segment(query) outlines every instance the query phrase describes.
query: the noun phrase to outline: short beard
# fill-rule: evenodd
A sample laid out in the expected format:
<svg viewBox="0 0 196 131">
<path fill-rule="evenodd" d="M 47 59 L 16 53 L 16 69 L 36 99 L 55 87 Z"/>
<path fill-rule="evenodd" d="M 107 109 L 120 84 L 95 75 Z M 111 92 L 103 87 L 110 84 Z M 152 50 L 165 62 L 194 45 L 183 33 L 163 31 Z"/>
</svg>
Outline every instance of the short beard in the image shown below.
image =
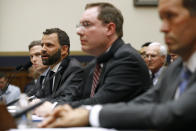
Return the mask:
<svg viewBox="0 0 196 131">
<path fill-rule="evenodd" d="M 57 49 L 59 50 L 54 54 L 50 56 L 49 56 L 47 60 L 42 60 L 44 65 L 52 65 L 58 62 L 59 60 L 60 62 L 61 56 L 61 49 Z"/>
</svg>

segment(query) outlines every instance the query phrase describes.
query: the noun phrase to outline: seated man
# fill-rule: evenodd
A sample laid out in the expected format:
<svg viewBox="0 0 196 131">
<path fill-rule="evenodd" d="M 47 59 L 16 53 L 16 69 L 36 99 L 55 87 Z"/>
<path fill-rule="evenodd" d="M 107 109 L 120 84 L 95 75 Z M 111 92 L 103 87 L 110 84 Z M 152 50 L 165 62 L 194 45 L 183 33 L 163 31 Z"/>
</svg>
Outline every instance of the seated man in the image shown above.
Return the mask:
<svg viewBox="0 0 196 131">
<path fill-rule="evenodd" d="M 97 3 L 87 5 L 83 14 L 80 20 L 80 23 L 77 28 L 77 33 L 80 37 L 82 48 L 83 51 L 91 55 L 95 56 L 95 59 L 87 65 L 86 70 L 88 70 L 85 81 L 86 82 L 83 88 L 83 91 L 80 100 L 69 103 L 74 107 L 77 107 L 83 105 L 89 105 L 109 103 L 113 103 L 123 101 L 128 101 L 143 93 L 150 87 L 151 81 L 149 78 L 148 70 L 144 61 L 141 57 L 139 53 L 129 44 L 125 44 L 122 39 L 123 33 L 123 17 L 121 13 L 117 8 L 112 5 L 108 4 L 95 4 Z"/>
<path fill-rule="evenodd" d="M 164 71 L 165 67 L 166 66 L 164 66 L 166 62 L 167 52 L 166 46 L 163 45 L 157 42 L 153 42 L 147 47 L 146 52 L 145 58 L 146 62 L 146 63 L 150 71 L 152 82 L 153 80 L 153 85 L 155 85 L 159 79 L 160 76 L 163 71 Z"/>
<path fill-rule="evenodd" d="M 28 70 L 30 75 L 32 76 L 33 80 L 34 81 L 32 81 L 25 86 L 24 91 L 28 96 L 30 96 L 35 95 L 36 89 L 36 85 L 38 78 L 40 75 L 44 75 L 44 73 L 48 67 L 48 65 L 43 65 L 41 57 L 41 49 L 42 51 L 41 41 L 39 40 L 35 41 L 32 41 L 29 45 L 29 52 L 30 58 L 32 65 L 32 67 Z"/>
<path fill-rule="evenodd" d="M 71 101 L 75 100 L 77 96 L 76 95 L 82 81 L 83 76 L 83 71 L 81 66 L 79 62 L 75 59 L 69 58 L 70 43 L 68 35 L 62 30 L 58 28 L 50 28 L 52 29 L 48 29 L 47 28 L 45 32 L 43 32 L 43 36 L 41 42 L 42 45 L 41 54 L 43 64 L 49 66 L 49 68 L 46 74 L 46 76 L 42 77 L 41 75 L 36 85 L 37 90 L 35 94 L 36 99 L 33 100 L 32 103 L 39 101 L 39 99 L 45 99 L 48 101 L 47 104 L 52 107 L 53 105 L 66 101 Z"/>
<path fill-rule="evenodd" d="M 20 96 L 20 88 L 16 86 L 12 85 L 8 83 L 8 79 L 6 75 L 5 74 L 0 72 L 0 100 L 4 100 L 6 104 L 7 104 L 19 98 Z"/>
</svg>

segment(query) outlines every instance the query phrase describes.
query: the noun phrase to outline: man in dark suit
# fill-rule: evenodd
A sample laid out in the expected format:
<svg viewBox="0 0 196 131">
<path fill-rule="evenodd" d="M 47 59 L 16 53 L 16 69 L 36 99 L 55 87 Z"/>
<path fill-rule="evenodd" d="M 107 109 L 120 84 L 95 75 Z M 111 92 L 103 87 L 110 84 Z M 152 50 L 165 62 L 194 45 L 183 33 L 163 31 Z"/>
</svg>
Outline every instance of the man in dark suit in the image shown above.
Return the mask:
<svg viewBox="0 0 196 131">
<path fill-rule="evenodd" d="M 97 105 L 89 110 L 82 108 L 73 109 L 68 105 L 56 108 L 53 114 L 49 115 L 48 119 L 42 123 L 41 127 L 55 127 L 86 126 L 90 124 L 93 126 L 98 126 L 110 128 L 125 129 L 147 129 L 170 130 L 187 130 L 190 128 L 195 129 L 196 117 L 196 106 L 195 102 L 196 98 L 196 65 L 195 61 L 196 57 L 196 0 L 160 0 L 158 9 L 162 23 L 161 30 L 165 35 L 165 41 L 168 46 L 169 51 L 177 54 L 181 57 L 169 66 L 167 70 L 157 85 L 158 88 L 152 88 L 148 91 L 131 102 L 126 103 L 103 105 Z M 59 121 L 55 121 L 57 117 Z"/>
<path fill-rule="evenodd" d="M 132 99 L 146 91 L 150 86 L 151 82 L 149 76 L 147 67 L 137 51 L 129 44 L 125 44 L 121 38 L 123 35 L 122 29 L 123 21 L 123 17 L 120 11 L 111 5 L 104 4 L 99 7 L 101 11 L 99 11 L 96 4 L 88 5 L 86 7 L 86 9 L 80 20 L 80 23 L 77 28 L 77 33 L 80 37 L 81 44 L 82 46 L 82 50 L 87 53 L 96 57 L 92 62 L 88 64 L 85 70 L 86 72 L 85 83 L 83 87 L 80 99 L 76 101 L 69 103 L 73 107 L 77 107 L 81 105 L 89 105 L 109 103 L 113 103 L 123 101 L 128 101 Z M 99 70 L 101 72 L 96 72 Z"/>
<path fill-rule="evenodd" d="M 49 69 L 45 77 L 44 78 L 40 77 L 37 84 L 37 91 L 35 95 L 35 97 L 38 99 L 34 99 L 32 103 L 39 101 L 39 99 L 45 99 L 49 101 L 43 104 L 45 105 L 43 105 L 35 110 L 35 113 L 38 114 L 43 111 L 45 113 L 43 114 L 48 113 L 44 110 L 47 106 L 49 112 L 50 111 L 51 111 L 54 105 L 61 102 L 62 101 L 72 101 L 76 99 L 76 96 L 80 83 L 81 85 L 83 72 L 80 63 L 75 59 L 71 59 L 69 56 L 70 43 L 68 35 L 65 32 L 58 28 L 51 28 L 53 29 L 48 29 L 47 28 L 45 32 L 43 32 L 43 36 L 41 41 L 42 47 L 41 53 L 42 61 L 44 65 L 49 65 Z M 38 82 L 40 81 L 41 83 Z"/>
<path fill-rule="evenodd" d="M 153 84 L 153 85 L 157 85 L 156 84 L 158 81 L 161 75 L 164 71 L 167 68 L 164 66 L 166 62 L 167 52 L 167 47 L 164 45 L 158 42 L 153 42 L 147 47 L 146 52 L 146 53 L 145 57 L 147 66 L 150 72 L 151 77 Z"/>
<path fill-rule="evenodd" d="M 40 75 L 44 75 L 46 73 L 44 73 L 48 67 L 48 65 L 43 65 L 41 57 L 41 49 L 42 51 L 41 41 L 39 40 L 35 40 L 30 43 L 28 47 L 29 47 L 29 52 L 30 60 L 32 64 L 32 67 L 29 68 L 28 71 L 29 76 L 32 77 L 33 80 L 25 86 L 24 91 L 28 96 L 30 96 L 35 95 L 36 89 L 36 84 L 38 79 Z"/>
</svg>

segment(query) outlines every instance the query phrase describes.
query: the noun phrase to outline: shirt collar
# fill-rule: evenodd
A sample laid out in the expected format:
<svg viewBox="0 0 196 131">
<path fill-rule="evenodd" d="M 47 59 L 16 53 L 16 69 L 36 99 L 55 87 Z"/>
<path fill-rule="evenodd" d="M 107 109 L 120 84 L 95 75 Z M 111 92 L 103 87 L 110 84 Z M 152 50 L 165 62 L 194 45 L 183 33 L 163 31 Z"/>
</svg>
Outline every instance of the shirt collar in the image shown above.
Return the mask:
<svg viewBox="0 0 196 131">
<path fill-rule="evenodd" d="M 154 72 L 154 76 L 157 77 L 161 74 L 163 69 L 164 69 L 164 66 L 162 66 L 155 74 Z"/>
<path fill-rule="evenodd" d="M 54 66 L 51 70 L 56 73 L 61 63 L 60 61 L 58 64 Z"/>
<path fill-rule="evenodd" d="M 192 72 L 194 72 L 196 68 L 196 51 L 189 59 L 188 61 L 184 62 L 184 65 Z"/>
<path fill-rule="evenodd" d="M 49 67 L 40 75 L 42 76 L 46 76 L 47 73 L 50 68 Z"/>
</svg>

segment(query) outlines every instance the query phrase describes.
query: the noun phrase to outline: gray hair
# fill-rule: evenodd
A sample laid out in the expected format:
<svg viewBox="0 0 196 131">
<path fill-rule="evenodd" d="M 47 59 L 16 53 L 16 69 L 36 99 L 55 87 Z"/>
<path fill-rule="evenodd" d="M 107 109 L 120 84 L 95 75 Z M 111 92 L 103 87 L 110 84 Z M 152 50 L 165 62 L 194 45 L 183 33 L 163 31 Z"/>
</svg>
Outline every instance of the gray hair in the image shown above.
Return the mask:
<svg viewBox="0 0 196 131">
<path fill-rule="evenodd" d="M 159 52 L 161 56 L 165 56 L 166 58 L 167 54 L 167 47 L 164 45 L 158 42 L 152 42 L 149 46 L 149 47 L 152 46 L 159 46 L 160 47 L 159 50 L 160 48 Z"/>
</svg>

